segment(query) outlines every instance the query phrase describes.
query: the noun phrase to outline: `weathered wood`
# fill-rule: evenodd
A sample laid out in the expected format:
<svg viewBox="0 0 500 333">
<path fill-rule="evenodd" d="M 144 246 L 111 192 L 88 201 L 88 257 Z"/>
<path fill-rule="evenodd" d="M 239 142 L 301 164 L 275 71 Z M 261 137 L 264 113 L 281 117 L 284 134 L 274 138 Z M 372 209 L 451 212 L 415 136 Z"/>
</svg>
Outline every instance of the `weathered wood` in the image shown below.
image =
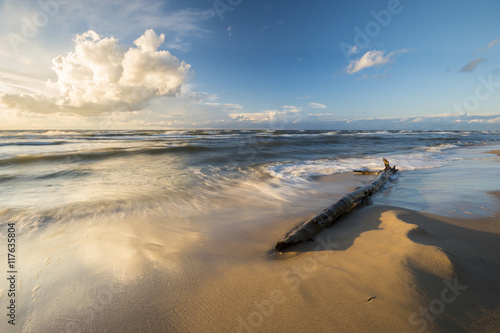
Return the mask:
<svg viewBox="0 0 500 333">
<path fill-rule="evenodd" d="M 372 175 L 372 174 L 376 175 L 380 174 L 380 172 L 365 170 L 353 170 L 354 173 L 359 173 L 365 175 Z"/>
<path fill-rule="evenodd" d="M 388 162 L 384 157 L 385 168 L 371 184 L 363 188 L 354 191 L 342 197 L 341 199 L 324 210 L 318 215 L 310 219 L 305 222 L 295 230 L 290 233 L 282 240 L 277 243 L 275 247 L 276 251 L 281 251 L 290 246 L 297 244 L 301 242 L 310 240 L 323 229 L 328 227 L 339 218 L 355 206 L 360 201 L 370 196 L 382 187 L 393 174 L 397 172 L 396 166 L 391 167 Z"/>
</svg>

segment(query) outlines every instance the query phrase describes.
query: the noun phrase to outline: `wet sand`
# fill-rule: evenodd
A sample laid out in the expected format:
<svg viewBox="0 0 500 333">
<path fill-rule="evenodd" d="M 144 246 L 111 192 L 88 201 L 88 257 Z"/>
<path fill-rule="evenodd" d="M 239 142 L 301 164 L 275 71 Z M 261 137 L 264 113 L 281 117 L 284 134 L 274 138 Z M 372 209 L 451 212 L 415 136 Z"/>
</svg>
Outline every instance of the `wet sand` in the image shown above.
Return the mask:
<svg viewBox="0 0 500 333">
<path fill-rule="evenodd" d="M 374 197 L 370 205 L 356 209 L 316 237 L 314 241 L 298 245 L 281 254 L 272 251 L 275 242 L 296 224 L 317 212 L 334 199 L 307 195 L 303 200 L 273 208 L 277 213 L 264 220 L 268 207 L 256 205 L 227 213 L 186 218 L 174 226 L 157 221 L 137 221 L 81 226 L 48 226 L 43 232 L 21 240 L 22 263 L 17 332 L 383 332 L 498 332 L 500 328 L 500 198 L 499 180 L 490 177 L 500 160 L 485 149 L 474 151 L 448 168 L 419 171 L 400 176 L 392 186 Z M 335 177 L 318 180 L 318 187 L 328 186 L 340 180 Z M 476 175 L 451 184 L 448 178 L 467 173 Z M 360 176 L 351 189 L 370 181 L 370 176 Z M 196 220 L 217 220 L 219 224 L 209 223 L 201 230 Z M 429 178 L 442 192 L 435 196 Z M 460 194 L 456 186 L 464 189 Z"/>
</svg>

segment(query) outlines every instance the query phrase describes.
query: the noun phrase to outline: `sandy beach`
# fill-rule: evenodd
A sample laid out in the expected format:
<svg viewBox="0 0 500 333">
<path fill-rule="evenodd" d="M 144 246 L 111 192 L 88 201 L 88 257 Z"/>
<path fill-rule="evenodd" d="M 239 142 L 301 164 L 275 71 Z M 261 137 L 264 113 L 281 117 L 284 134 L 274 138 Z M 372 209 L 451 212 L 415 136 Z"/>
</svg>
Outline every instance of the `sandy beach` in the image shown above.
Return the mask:
<svg viewBox="0 0 500 333">
<path fill-rule="evenodd" d="M 292 227 L 326 206 L 333 199 L 310 196 L 292 206 L 283 206 L 268 220 L 256 220 L 251 213 L 258 210 L 258 202 L 227 215 L 196 217 L 201 220 L 218 219 L 218 224 L 208 223 L 205 231 L 188 218 L 183 221 L 182 233 L 174 233 L 159 221 L 91 225 L 84 227 L 75 225 L 48 227 L 42 235 L 22 239 L 21 290 L 18 314 L 19 332 L 391 332 L 498 332 L 500 328 L 500 216 L 499 207 L 500 193 L 490 189 L 500 185 L 497 179 L 489 176 L 500 165 L 499 150 L 480 146 L 460 152 L 464 157 L 445 168 L 413 171 L 394 180 L 388 188 L 373 197 L 370 203 L 354 210 L 333 226 L 317 235 L 314 241 L 292 247 L 283 253 L 273 252 L 273 245 Z M 371 181 L 375 176 L 343 175 L 347 185 L 338 189 L 339 195 Z M 466 185 L 460 194 L 447 177 L 458 177 L 451 170 L 475 176 L 463 180 Z M 443 180 L 435 185 L 448 194 L 434 201 L 432 196 L 434 178 Z M 318 178 L 318 188 L 330 187 L 340 176 Z M 479 201 L 465 200 L 469 195 Z"/>
<path fill-rule="evenodd" d="M 185 318 L 183 330 L 196 331 L 280 332 L 361 332 L 497 332 L 500 326 L 500 304 L 498 300 L 500 280 L 500 262 L 497 255 L 500 248 L 500 219 L 497 211 L 483 210 L 486 214 L 478 218 L 469 213 L 456 217 L 425 213 L 393 206 L 375 205 L 357 209 L 336 225 L 319 234 L 313 242 L 299 245 L 282 254 L 269 254 L 265 260 L 230 262 L 212 279 L 195 293 L 194 300 L 176 313 L 182 318 L 187 311 L 190 319 Z M 487 194 L 498 207 L 499 192 Z M 267 237 L 270 241 L 278 238 L 279 232 L 273 230 Z M 457 212 L 468 203 L 455 202 Z M 265 251 L 265 246 L 261 243 L 261 251 Z"/>
<path fill-rule="evenodd" d="M 0 333 L 500 333 L 500 1 L 271 1 L 215 0 L 201 1 L 159 0 L 137 1 L 0 0 L 0 270 Z"/>
</svg>

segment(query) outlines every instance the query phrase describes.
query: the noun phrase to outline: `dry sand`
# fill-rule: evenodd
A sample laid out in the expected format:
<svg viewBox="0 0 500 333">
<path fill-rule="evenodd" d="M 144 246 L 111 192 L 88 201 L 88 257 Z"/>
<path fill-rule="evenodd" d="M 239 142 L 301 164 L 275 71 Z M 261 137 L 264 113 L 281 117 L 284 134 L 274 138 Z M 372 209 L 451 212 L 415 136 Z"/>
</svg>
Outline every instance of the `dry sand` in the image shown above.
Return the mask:
<svg viewBox="0 0 500 333">
<path fill-rule="evenodd" d="M 461 225 L 470 225 L 470 221 L 447 221 L 435 216 L 427 216 L 411 211 L 385 206 L 381 207 L 369 207 L 356 211 L 335 227 L 320 234 L 314 242 L 297 246 L 290 252 L 272 257 L 265 261 L 230 265 L 196 292 L 198 300 L 202 300 L 203 308 L 196 307 L 196 301 L 179 311 L 181 317 L 189 308 L 189 324 L 184 328 L 191 331 L 294 332 L 403 332 L 422 331 L 469 332 L 498 332 L 500 320 L 499 298 L 500 266 L 498 255 L 500 248 L 500 220 L 496 218 L 477 221 L 480 227 L 466 228 Z"/>
<path fill-rule="evenodd" d="M 60 281 L 37 281 L 42 287 L 33 294 L 49 290 L 50 302 L 37 304 L 39 310 L 30 314 L 30 322 L 23 327 L 28 332 L 261 332 L 498 332 L 500 320 L 500 221 L 498 217 L 473 220 L 459 220 L 427 215 L 390 206 L 371 206 L 358 209 L 334 226 L 319 234 L 314 241 L 299 245 L 282 254 L 269 253 L 269 245 L 280 236 L 280 228 L 275 228 L 259 241 L 248 242 L 242 249 L 245 254 L 251 246 L 261 256 L 251 256 L 229 251 L 239 251 L 235 246 L 224 246 L 228 251 L 225 256 L 211 253 L 195 256 L 165 251 L 161 243 L 147 242 L 134 243 L 126 235 L 116 236 L 118 243 L 107 244 L 105 248 L 121 246 L 122 253 L 113 253 L 115 265 L 103 264 L 103 272 L 83 269 L 75 276 L 76 262 L 62 259 L 56 264 L 62 271 Z M 110 286 L 103 277 L 110 268 L 114 271 L 116 281 Z M 128 253 L 132 249 L 143 248 L 140 253 Z M 82 290 L 93 290 L 89 295 Z M 90 263 L 99 259 L 90 257 Z M 63 289 L 56 288 L 63 283 Z"/>
<path fill-rule="evenodd" d="M 200 233 L 186 229 L 183 239 L 172 239 L 160 224 L 138 225 L 125 229 L 121 226 L 93 226 L 84 232 L 61 229 L 38 240 L 34 239 L 22 249 L 31 255 L 30 262 L 44 264 L 37 268 L 25 263 L 23 287 L 30 300 L 23 303 L 21 315 L 27 318 L 19 328 L 26 332 L 404 332 L 500 332 L 500 211 L 489 211 L 486 217 L 464 215 L 460 218 L 420 212 L 388 205 L 371 205 L 356 209 L 332 227 L 317 235 L 314 241 L 298 245 L 284 253 L 276 254 L 271 249 L 284 232 L 315 211 L 306 211 L 296 218 L 225 225 L 225 230 L 211 230 Z M 41 245 L 51 241 L 54 236 L 51 249 L 37 252 Z M 499 208 L 500 194 L 496 192 L 489 194 Z"/>
</svg>

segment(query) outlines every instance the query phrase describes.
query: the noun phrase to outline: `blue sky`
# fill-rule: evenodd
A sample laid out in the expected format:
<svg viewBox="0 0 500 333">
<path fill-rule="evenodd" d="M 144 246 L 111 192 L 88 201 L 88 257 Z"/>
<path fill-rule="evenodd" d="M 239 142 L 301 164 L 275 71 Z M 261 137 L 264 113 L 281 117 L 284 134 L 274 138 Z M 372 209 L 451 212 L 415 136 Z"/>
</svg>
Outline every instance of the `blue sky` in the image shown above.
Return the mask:
<svg viewBox="0 0 500 333">
<path fill-rule="evenodd" d="M 33 128 L 208 128 L 333 129 L 337 128 L 390 129 L 500 129 L 500 1 L 428 1 L 424 0 L 356 1 L 260 1 L 254 0 L 114 1 L 46 0 L 21 2 L 6 0 L 0 3 L 0 112 L 2 129 Z"/>
</svg>

